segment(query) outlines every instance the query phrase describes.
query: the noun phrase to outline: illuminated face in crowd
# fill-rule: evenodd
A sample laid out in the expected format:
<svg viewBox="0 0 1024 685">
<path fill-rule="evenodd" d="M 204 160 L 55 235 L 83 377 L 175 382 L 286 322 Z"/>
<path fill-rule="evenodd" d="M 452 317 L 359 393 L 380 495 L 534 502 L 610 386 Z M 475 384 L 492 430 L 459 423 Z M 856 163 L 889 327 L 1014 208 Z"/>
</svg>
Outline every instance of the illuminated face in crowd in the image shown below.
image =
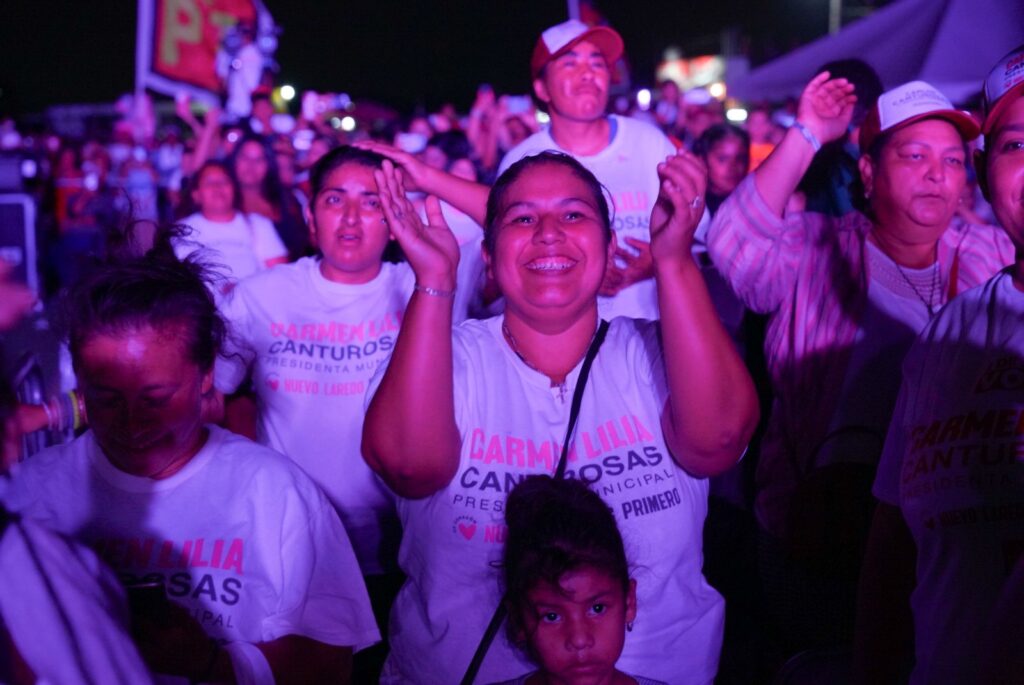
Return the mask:
<svg viewBox="0 0 1024 685">
<path fill-rule="evenodd" d="M 184 324 L 169 323 L 156 327 L 145 325 L 109 332 L 97 332 L 85 338 L 76 354 L 75 364 L 79 385 L 84 394 L 90 425 L 103 452 L 118 469 L 134 475 L 161 479 L 175 473 L 197 453 L 203 442 L 202 397 L 212 389 L 212 372 L 203 370 L 190 357 L 185 341 L 189 338 Z"/>
<path fill-rule="evenodd" d="M 608 92 L 611 75 L 609 66 L 604 55 L 593 43 L 584 40 L 571 47 L 568 51 L 549 62 L 542 73 L 534 82 L 535 91 L 539 99 L 547 104 L 550 115 L 580 122 L 593 121 L 604 116 L 608 101 Z"/>
<path fill-rule="evenodd" d="M 708 190 L 717 195 L 728 195 L 738 186 L 745 176 L 749 167 L 749 153 L 743 140 L 733 135 L 729 135 L 716 142 L 707 153 L 705 162 L 708 170 Z"/>
<path fill-rule="evenodd" d="M 568 320 L 596 303 L 596 295 L 604 276 L 606 265 L 614 251 L 614 241 L 610 241 L 593 189 L 566 165 L 544 161 L 528 168 L 506 189 L 493 229 L 495 233 L 493 252 L 488 259 L 491 270 L 507 300 L 507 310 L 525 318 L 550 318 Z"/>
<path fill-rule="evenodd" d="M 966 156 L 964 142 L 958 130 L 947 121 L 937 118 L 923 120 L 895 130 L 879 152 L 877 161 L 864 156 L 860 164 L 862 176 L 879 229 L 898 232 L 900 241 L 908 243 L 930 243 L 935 241 L 950 224 L 966 181 Z"/>
<path fill-rule="evenodd" d="M 989 198 L 998 219 L 1018 248 L 1024 247 L 1024 97 L 1017 97 L 1015 101 L 1004 109 L 986 137 L 986 171 Z"/>
<path fill-rule="evenodd" d="M 229 220 L 235 215 L 234 202 L 234 187 L 229 176 L 222 168 L 215 166 L 209 166 L 204 169 L 201 175 L 197 180 L 196 187 L 193 193 L 193 199 L 204 215 L 212 220 Z"/>
<path fill-rule="evenodd" d="M 263 181 L 269 170 L 269 164 L 264 147 L 257 142 L 251 140 L 244 143 L 240 149 L 235 162 L 235 171 L 239 184 L 244 188 L 251 188 L 258 187 Z"/>
<path fill-rule="evenodd" d="M 391 236 L 385 221 L 372 167 L 356 163 L 346 163 L 332 170 L 327 176 L 322 188 L 306 212 L 312 241 L 322 252 L 321 272 L 328 280 L 353 284 L 369 282 L 380 272 L 383 253 Z"/>
<path fill-rule="evenodd" d="M 551 681 L 565 685 L 578 685 L 614 682 L 615 665 L 623 649 L 626 624 L 634 619 L 636 610 L 635 584 L 631 582 L 628 592 L 624 592 L 621 582 L 605 572 L 589 566 L 563 574 L 557 587 L 542 580 L 529 591 L 522 621 L 531 652 Z"/>
</svg>

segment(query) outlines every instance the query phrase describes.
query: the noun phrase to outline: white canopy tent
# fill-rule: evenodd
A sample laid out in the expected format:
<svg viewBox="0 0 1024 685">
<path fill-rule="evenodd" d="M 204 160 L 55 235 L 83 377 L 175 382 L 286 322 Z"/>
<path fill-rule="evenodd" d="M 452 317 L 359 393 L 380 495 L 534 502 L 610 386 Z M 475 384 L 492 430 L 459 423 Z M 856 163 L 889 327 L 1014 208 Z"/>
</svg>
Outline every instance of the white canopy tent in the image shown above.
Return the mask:
<svg viewBox="0 0 1024 685">
<path fill-rule="evenodd" d="M 728 81 L 729 95 L 747 101 L 798 96 L 815 71 L 826 62 L 855 57 L 864 60 L 876 70 L 887 89 L 908 81 L 920 79 L 929 82 L 955 102 L 964 102 L 979 92 L 984 78 L 998 59 L 1024 41 L 1024 0 L 898 0 L 863 19 L 852 23 L 836 34 L 822 38 Z"/>
</svg>

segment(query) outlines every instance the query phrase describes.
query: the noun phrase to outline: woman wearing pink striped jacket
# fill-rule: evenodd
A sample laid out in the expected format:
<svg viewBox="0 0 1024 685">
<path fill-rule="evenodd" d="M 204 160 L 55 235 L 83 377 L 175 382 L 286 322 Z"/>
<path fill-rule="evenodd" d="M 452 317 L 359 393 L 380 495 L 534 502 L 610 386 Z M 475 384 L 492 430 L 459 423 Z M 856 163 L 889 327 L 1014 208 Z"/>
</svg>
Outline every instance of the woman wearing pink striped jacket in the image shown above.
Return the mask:
<svg viewBox="0 0 1024 685">
<path fill-rule="evenodd" d="M 926 82 L 911 82 L 884 93 L 869 110 L 860 131 L 860 169 L 866 208 L 838 218 L 810 213 L 783 215 L 786 204 L 819 147 L 847 132 L 855 100 L 852 84 L 822 72 L 809 83 L 801 96 L 796 122 L 767 160 L 736 189 L 717 214 L 708 235 L 709 251 L 717 267 L 749 309 L 769 316 L 764 350 L 775 397 L 757 468 L 755 511 L 761 529 L 760 568 L 768 608 L 785 651 L 849 640 L 851 634 L 856 580 L 872 506 L 869 491 L 899 387 L 901 361 L 915 337 L 951 297 L 984 281 L 1013 259 L 1013 246 L 997 228 L 964 224 L 954 217 L 967 179 L 968 145 L 980 132 L 977 123 Z"/>
</svg>

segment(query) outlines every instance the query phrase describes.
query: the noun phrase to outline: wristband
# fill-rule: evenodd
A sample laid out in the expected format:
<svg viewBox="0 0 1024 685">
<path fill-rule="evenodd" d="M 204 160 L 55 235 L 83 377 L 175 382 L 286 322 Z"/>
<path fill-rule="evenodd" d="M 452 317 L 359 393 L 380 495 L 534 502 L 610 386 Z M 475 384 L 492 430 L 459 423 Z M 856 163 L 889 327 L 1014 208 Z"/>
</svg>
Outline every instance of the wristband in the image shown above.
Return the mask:
<svg viewBox="0 0 1024 685">
<path fill-rule="evenodd" d="M 230 658 L 234 672 L 237 685 L 275 685 L 274 675 L 262 651 L 253 643 L 239 641 L 229 643 L 223 647 Z"/>
<path fill-rule="evenodd" d="M 414 290 L 431 296 L 445 298 L 453 298 L 455 294 L 455 289 L 449 290 L 440 290 L 425 286 L 415 283 Z"/>
<path fill-rule="evenodd" d="M 799 121 L 796 119 L 792 125 L 812 147 L 815 153 L 821 149 L 822 145 L 812 131 Z"/>
</svg>

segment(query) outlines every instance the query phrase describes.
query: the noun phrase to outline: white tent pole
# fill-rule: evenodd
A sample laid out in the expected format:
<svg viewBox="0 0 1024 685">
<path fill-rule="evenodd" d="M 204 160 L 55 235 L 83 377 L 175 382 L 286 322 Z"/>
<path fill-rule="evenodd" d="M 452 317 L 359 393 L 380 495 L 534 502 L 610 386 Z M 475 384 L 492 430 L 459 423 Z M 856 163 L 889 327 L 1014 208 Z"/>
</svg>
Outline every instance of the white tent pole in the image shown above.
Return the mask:
<svg viewBox="0 0 1024 685">
<path fill-rule="evenodd" d="M 835 34 L 839 32 L 842 26 L 842 0 L 829 0 L 829 34 Z"/>
<path fill-rule="evenodd" d="M 568 15 L 569 19 L 574 19 L 579 20 L 580 16 L 579 4 L 579 0 L 567 0 L 567 7 Z"/>
</svg>

